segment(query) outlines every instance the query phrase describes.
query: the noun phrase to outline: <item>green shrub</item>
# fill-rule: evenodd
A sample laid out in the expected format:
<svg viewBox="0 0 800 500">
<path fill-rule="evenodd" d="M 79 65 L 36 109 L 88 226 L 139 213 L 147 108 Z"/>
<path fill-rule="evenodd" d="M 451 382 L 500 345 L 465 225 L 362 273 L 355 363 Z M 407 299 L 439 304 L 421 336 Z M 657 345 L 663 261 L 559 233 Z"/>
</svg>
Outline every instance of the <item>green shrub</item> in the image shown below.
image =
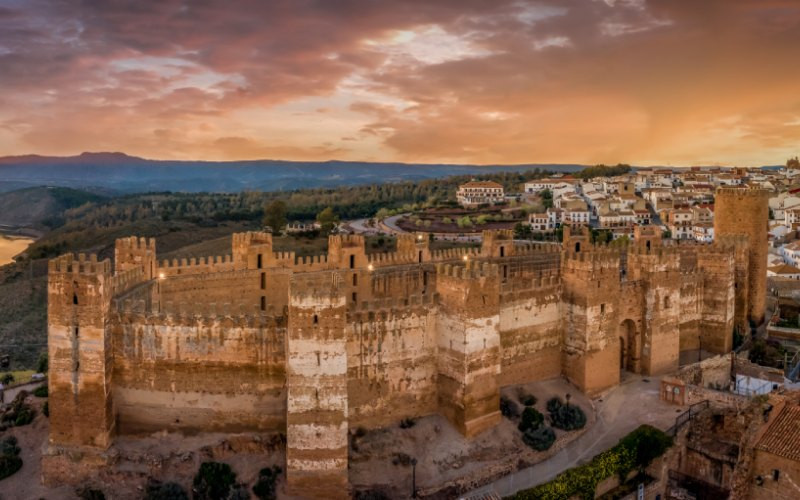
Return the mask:
<svg viewBox="0 0 800 500">
<path fill-rule="evenodd" d="M 195 498 L 201 500 L 220 500 L 227 499 L 236 480 L 236 475 L 228 464 L 217 462 L 203 462 L 193 482 L 194 490 L 196 493 Z"/>
<path fill-rule="evenodd" d="M 18 445 L 18 439 L 14 436 L 9 436 L 0 441 L 0 455 L 15 456 L 19 455 L 21 451 L 20 447 Z"/>
<path fill-rule="evenodd" d="M 538 451 L 544 451 L 550 448 L 554 442 L 556 438 L 554 431 L 549 427 L 541 426 L 536 429 L 529 429 L 523 433 L 523 437 L 522 438 L 525 443 Z"/>
<path fill-rule="evenodd" d="M 14 382 L 15 378 L 13 374 L 9 372 L 10 373 L 6 373 L 0 377 L 0 382 L 4 385 L 8 385 Z"/>
<path fill-rule="evenodd" d="M 500 410 L 502 415 L 509 419 L 513 419 L 519 416 L 519 410 L 517 404 L 513 401 L 504 397 L 500 397 Z"/>
<path fill-rule="evenodd" d="M 641 460 L 638 455 L 642 454 L 642 459 L 650 457 L 655 458 L 655 453 L 659 451 L 663 452 L 672 442 L 671 438 L 659 430 L 644 424 L 620 440 L 614 447 L 595 456 L 589 463 L 567 470 L 560 474 L 553 480 L 531 489 L 521 491 L 510 498 L 517 500 L 564 500 L 574 496 L 579 496 L 584 499 L 590 500 L 594 499 L 597 484 L 605 479 L 614 475 L 625 477 Z M 642 448 L 653 447 L 653 443 L 658 443 L 654 450 L 643 450 Z"/>
<path fill-rule="evenodd" d="M 526 407 L 522 413 L 522 417 L 518 429 L 524 433 L 529 430 L 534 430 L 539 428 L 542 424 L 544 420 L 544 416 L 534 408 L 530 407 Z"/>
<path fill-rule="evenodd" d="M 48 353 L 44 353 L 40 354 L 37 365 L 37 372 L 40 373 L 47 374 L 48 370 Z"/>
<path fill-rule="evenodd" d="M 17 412 L 16 417 L 14 421 L 14 426 L 21 426 L 29 424 L 34 420 L 35 415 L 35 411 L 27 405 Z"/>
<path fill-rule="evenodd" d="M 43 398 L 48 397 L 48 386 L 49 385 L 45 384 L 34 389 L 33 394 L 37 397 Z"/>
<path fill-rule="evenodd" d="M 151 479 L 147 484 L 145 494 L 144 500 L 188 500 L 189 497 L 186 491 L 180 484 L 173 482 L 162 482 Z"/>
<path fill-rule="evenodd" d="M 276 498 L 276 482 L 282 471 L 281 467 L 275 466 L 268 468 L 264 468 L 259 471 L 259 476 L 257 481 L 253 488 L 253 493 L 261 500 L 271 500 Z"/>
<path fill-rule="evenodd" d="M 105 495 L 101 490 L 95 489 L 88 487 L 83 487 L 76 491 L 79 498 L 83 500 L 105 500 Z"/>
<path fill-rule="evenodd" d="M 558 410 L 563 404 L 562 400 L 558 397 L 554 397 L 547 401 L 546 407 L 548 412 L 552 413 Z"/>
<path fill-rule="evenodd" d="M 17 472 L 22 466 L 23 463 L 21 458 L 16 455 L 0 455 L 0 480 L 10 476 Z"/>
<path fill-rule="evenodd" d="M 525 406 L 532 406 L 536 404 L 537 400 L 537 398 L 531 394 L 525 393 L 521 393 L 519 397 L 520 398 L 520 402 Z"/>
<path fill-rule="evenodd" d="M 580 429 L 584 427 L 586 423 L 586 418 L 585 414 L 579 406 L 566 404 L 568 405 L 559 406 L 556 411 L 550 413 L 551 422 L 554 427 L 565 430 L 571 430 Z"/>
</svg>

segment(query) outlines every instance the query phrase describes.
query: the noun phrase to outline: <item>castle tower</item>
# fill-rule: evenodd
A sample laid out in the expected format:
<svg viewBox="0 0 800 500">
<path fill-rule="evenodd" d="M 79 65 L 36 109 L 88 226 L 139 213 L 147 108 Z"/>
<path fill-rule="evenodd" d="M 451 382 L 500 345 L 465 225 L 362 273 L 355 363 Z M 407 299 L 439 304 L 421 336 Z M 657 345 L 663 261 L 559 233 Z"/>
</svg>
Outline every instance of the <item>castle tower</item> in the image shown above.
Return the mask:
<svg viewBox="0 0 800 500">
<path fill-rule="evenodd" d="M 48 280 L 48 327 L 50 442 L 55 445 L 77 445 L 107 448 L 114 430 L 114 422 L 110 382 L 112 371 L 110 336 L 107 328 L 112 291 L 111 262 L 107 259 L 99 263 L 95 254 L 87 257 L 82 253 L 77 260 L 70 254 L 49 261 Z"/>
<path fill-rule="evenodd" d="M 365 240 L 363 235 L 350 234 L 352 235 L 330 235 L 328 241 L 328 263 L 332 265 L 334 269 L 355 269 L 367 267 L 368 263 L 365 247 Z"/>
<path fill-rule="evenodd" d="M 132 235 L 131 237 L 118 239 L 115 242 L 115 257 L 114 264 L 115 274 L 126 271 L 133 268 L 142 268 L 145 281 L 154 279 L 157 267 L 156 256 L 156 242 L 154 238 L 138 238 Z"/>
<path fill-rule="evenodd" d="M 658 226 L 652 225 L 636 225 L 634 228 L 634 244 L 636 248 L 644 249 L 645 253 L 649 253 L 651 250 L 662 246 L 662 235 L 661 230 Z"/>
<path fill-rule="evenodd" d="M 645 375 L 655 375 L 673 371 L 679 367 L 680 346 L 679 327 L 682 314 L 690 312 L 682 310 L 681 303 L 682 278 L 680 268 L 680 250 L 674 247 L 661 247 L 659 230 L 653 231 L 640 231 L 637 238 L 627 254 L 627 276 L 621 287 L 622 294 L 617 321 L 626 326 L 618 330 L 620 341 L 625 351 L 622 356 L 634 361 L 627 369 Z M 638 297 L 638 304 L 632 304 L 631 297 Z M 633 332 L 628 332 L 627 328 L 634 328 Z"/>
<path fill-rule="evenodd" d="M 766 265 L 768 249 L 768 207 L 769 191 L 755 188 L 736 188 L 724 187 L 717 190 L 715 199 L 714 220 L 714 235 L 716 240 L 721 240 L 730 235 L 744 235 L 748 237 L 749 247 L 747 267 L 748 271 L 746 305 L 737 300 L 737 309 L 746 310 L 748 319 L 758 325 L 764 321 L 766 297 Z"/>
<path fill-rule="evenodd" d="M 472 437 L 496 424 L 500 419 L 498 377 L 500 373 L 500 359 L 499 308 L 500 286 L 498 266 L 486 263 L 481 264 L 469 261 L 466 266 L 438 265 L 436 286 L 440 301 L 440 312 L 437 316 L 436 331 L 438 347 L 438 404 L 440 412 L 465 436 Z"/>
<path fill-rule="evenodd" d="M 506 257 L 514 254 L 513 230 L 485 230 L 482 233 L 481 257 Z"/>
<path fill-rule="evenodd" d="M 292 279 L 290 286 L 287 351 L 287 480 L 289 493 L 294 496 L 314 498 L 349 498 L 348 473 L 348 420 L 346 327 L 346 299 L 342 292 L 342 276 L 336 272 L 323 272 Z"/>
<path fill-rule="evenodd" d="M 232 235 L 232 253 L 234 268 L 238 270 L 245 269 L 261 269 L 267 267 L 267 262 L 273 258 L 272 252 L 273 248 L 272 234 L 264 232 L 247 232 L 245 233 L 236 233 Z"/>
<path fill-rule="evenodd" d="M 629 317 L 622 326 L 618 321 L 617 302 L 620 295 L 620 253 L 614 250 L 600 249 L 583 245 L 589 238 L 585 234 L 577 237 L 571 235 L 565 227 L 564 250 L 562 256 L 562 272 L 564 319 L 564 342 L 562 348 L 562 365 L 565 376 L 587 394 L 594 395 L 620 382 L 620 360 L 625 350 L 620 341 L 618 330 L 624 329 L 626 338 L 635 339 L 642 329 Z M 628 356 L 631 370 L 636 372 L 639 361 L 638 356 Z"/>
<path fill-rule="evenodd" d="M 589 229 L 587 226 L 581 226 L 573 229 L 570 225 L 564 225 L 563 230 L 562 245 L 565 250 L 576 253 L 580 252 L 582 250 L 588 250 L 591 244 Z"/>
<path fill-rule="evenodd" d="M 429 239 L 426 233 L 419 232 L 415 234 L 400 234 L 397 238 L 397 253 L 405 255 L 414 255 L 416 262 L 421 263 L 430 261 Z"/>
</svg>

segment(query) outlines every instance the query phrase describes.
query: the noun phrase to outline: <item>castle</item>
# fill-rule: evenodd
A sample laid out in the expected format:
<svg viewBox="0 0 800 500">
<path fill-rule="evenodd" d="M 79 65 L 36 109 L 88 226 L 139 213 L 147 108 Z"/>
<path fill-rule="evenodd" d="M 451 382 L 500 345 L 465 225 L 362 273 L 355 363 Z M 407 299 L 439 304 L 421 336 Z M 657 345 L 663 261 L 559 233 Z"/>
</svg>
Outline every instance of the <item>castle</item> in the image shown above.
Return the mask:
<svg viewBox="0 0 800 500">
<path fill-rule="evenodd" d="M 155 241 L 130 237 L 116 241 L 114 263 L 91 256 L 62 255 L 49 263 L 48 310 L 50 439 L 43 461 L 43 478 L 49 483 L 82 481 L 98 467 L 115 436 L 160 431 L 285 432 L 289 491 L 307 497 L 348 497 L 348 431 L 358 426 L 373 428 L 396 424 L 400 419 L 438 413 L 469 438 L 499 422 L 499 389 L 504 386 L 563 376 L 591 396 L 619 384 L 622 370 L 653 376 L 678 369 L 680 352 L 701 349 L 716 353 L 731 351 L 734 328 L 764 319 L 767 194 L 762 190 L 725 188 L 717 193 L 715 244 L 667 245 L 657 227 L 640 226 L 629 246 L 592 246 L 587 229 L 564 228 L 563 244 L 516 244 L 510 231 L 484 232 L 481 247 L 433 251 L 424 235 L 400 235 L 395 252 L 367 254 L 362 235 L 331 235 L 327 255 L 300 258 L 291 252 L 274 252 L 270 234 L 254 232 L 233 235 L 231 256 L 158 262 Z"/>
</svg>

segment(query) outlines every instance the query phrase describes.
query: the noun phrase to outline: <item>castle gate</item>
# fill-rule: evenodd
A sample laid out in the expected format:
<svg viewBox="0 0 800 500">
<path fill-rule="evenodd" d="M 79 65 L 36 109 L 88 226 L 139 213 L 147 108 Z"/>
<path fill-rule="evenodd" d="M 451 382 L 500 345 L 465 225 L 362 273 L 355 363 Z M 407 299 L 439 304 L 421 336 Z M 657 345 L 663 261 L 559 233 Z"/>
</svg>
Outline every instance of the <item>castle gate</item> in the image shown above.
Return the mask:
<svg viewBox="0 0 800 500">
<path fill-rule="evenodd" d="M 635 373 L 641 373 L 641 352 L 642 348 L 641 333 L 637 332 L 635 322 L 629 318 L 620 323 L 619 328 L 620 350 L 620 370 L 629 371 Z"/>
</svg>

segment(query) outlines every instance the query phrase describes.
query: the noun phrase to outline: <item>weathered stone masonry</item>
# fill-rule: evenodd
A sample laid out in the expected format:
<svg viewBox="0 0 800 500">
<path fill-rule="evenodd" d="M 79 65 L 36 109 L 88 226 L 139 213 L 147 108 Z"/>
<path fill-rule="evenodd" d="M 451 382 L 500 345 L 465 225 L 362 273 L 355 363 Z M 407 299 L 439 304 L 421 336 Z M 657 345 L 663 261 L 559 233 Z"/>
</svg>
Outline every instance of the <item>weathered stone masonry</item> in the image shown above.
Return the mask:
<svg viewBox="0 0 800 500">
<path fill-rule="evenodd" d="M 634 244 L 624 248 L 590 246 L 587 231 L 565 229 L 564 244 L 514 244 L 510 231 L 485 232 L 481 249 L 431 250 L 424 235 L 401 235 L 396 253 L 368 254 L 361 236 L 331 236 L 327 256 L 297 258 L 292 252 L 273 252 L 269 233 L 235 234 L 231 256 L 158 263 L 154 240 L 130 238 L 117 240 L 114 264 L 91 257 L 66 255 L 51 261 L 49 275 L 50 445 L 42 463 L 46 482 L 81 482 L 116 435 L 157 431 L 286 432 L 287 444 L 287 479 L 291 493 L 312 497 L 348 496 L 348 431 L 351 426 L 382 427 L 404 418 L 440 413 L 468 438 L 492 427 L 499 419 L 499 388 L 564 375 L 589 395 L 619 384 L 621 369 L 654 376 L 677 368 L 680 351 L 698 348 L 721 353 L 730 350 L 735 317 L 747 300 L 748 264 L 752 239 L 720 231 L 718 244 L 663 246 L 658 228 L 639 227 Z M 74 450 L 80 450 L 83 461 L 76 464 Z"/>
</svg>

